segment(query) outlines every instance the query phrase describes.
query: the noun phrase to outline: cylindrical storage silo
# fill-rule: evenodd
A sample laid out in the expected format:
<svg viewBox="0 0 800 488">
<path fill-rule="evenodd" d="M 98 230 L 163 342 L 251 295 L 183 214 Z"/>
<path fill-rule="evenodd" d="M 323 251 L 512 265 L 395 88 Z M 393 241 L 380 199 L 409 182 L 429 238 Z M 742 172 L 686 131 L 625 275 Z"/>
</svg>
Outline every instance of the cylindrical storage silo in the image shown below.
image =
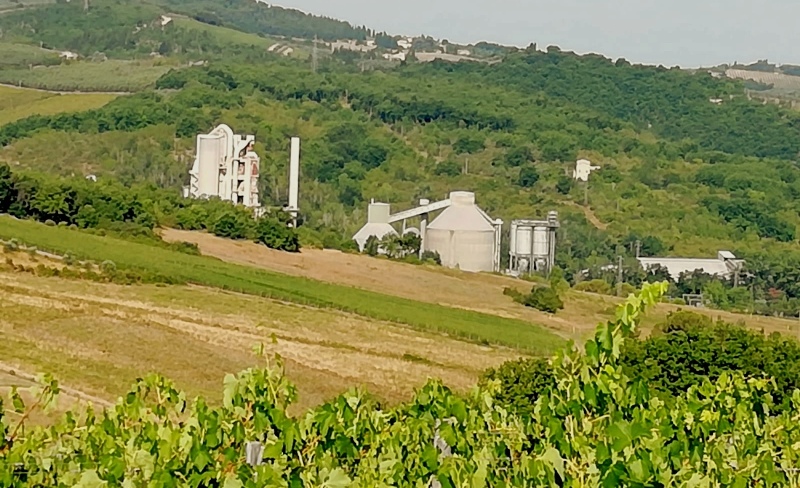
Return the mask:
<svg viewBox="0 0 800 488">
<path fill-rule="evenodd" d="M 532 252 L 532 237 L 533 231 L 532 227 L 526 226 L 518 226 L 516 229 L 516 247 L 515 251 L 518 256 L 530 256 Z"/>
<path fill-rule="evenodd" d="M 198 168 L 198 195 L 217 196 L 219 189 L 219 166 L 224 149 L 224 143 L 222 135 L 207 135 L 203 134 L 198 136 L 198 141 L 197 155 L 199 163 Z"/>
<path fill-rule="evenodd" d="M 533 256 L 538 257 L 545 257 L 549 255 L 548 236 L 548 229 L 545 227 L 535 227 L 533 230 Z"/>
<path fill-rule="evenodd" d="M 516 223 L 512 222 L 511 224 L 509 236 L 509 250 L 512 255 L 517 255 L 516 245 L 516 241 L 517 227 Z"/>
<path fill-rule="evenodd" d="M 475 204 L 474 193 L 468 192 L 452 192 L 450 196 L 451 206 L 447 208 L 434 220 L 427 227 L 427 249 L 434 251 L 439 253 L 443 266 L 474 272 L 483 271 L 493 271 L 495 232 L 494 226 L 484 216 Z"/>
</svg>

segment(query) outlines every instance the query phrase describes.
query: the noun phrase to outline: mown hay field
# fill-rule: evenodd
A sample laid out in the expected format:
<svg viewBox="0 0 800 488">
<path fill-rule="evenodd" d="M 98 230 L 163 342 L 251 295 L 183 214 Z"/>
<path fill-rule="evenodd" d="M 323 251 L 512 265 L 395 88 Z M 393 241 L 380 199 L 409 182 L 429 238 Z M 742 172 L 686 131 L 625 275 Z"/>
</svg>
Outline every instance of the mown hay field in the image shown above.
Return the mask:
<svg viewBox="0 0 800 488">
<path fill-rule="evenodd" d="M 218 400 L 224 375 L 264 363 L 252 350 L 263 343 L 268 358 L 278 353 L 285 362 L 289 378 L 298 385 L 301 397 L 298 409 L 316 405 L 352 387 L 363 387 L 387 401 L 403 401 L 430 376 L 440 378 L 453 388 L 463 390 L 474 384 L 481 371 L 520 354 L 505 348 L 478 345 L 332 310 L 324 310 L 197 286 L 122 286 L 12 272 L 0 263 L 0 334 L 0 370 L 11 367 L 32 374 L 42 371 L 50 372 L 71 388 L 87 396 L 113 401 L 137 379 L 150 372 L 167 375 L 190 393 Z M 0 380 L 0 388 L 12 384 L 28 384 L 6 374 Z M 17 253 L 24 258 L 46 263 L 46 258 L 29 258 L 26 253 Z M 0 254 L 4 260 L 13 253 Z"/>
</svg>

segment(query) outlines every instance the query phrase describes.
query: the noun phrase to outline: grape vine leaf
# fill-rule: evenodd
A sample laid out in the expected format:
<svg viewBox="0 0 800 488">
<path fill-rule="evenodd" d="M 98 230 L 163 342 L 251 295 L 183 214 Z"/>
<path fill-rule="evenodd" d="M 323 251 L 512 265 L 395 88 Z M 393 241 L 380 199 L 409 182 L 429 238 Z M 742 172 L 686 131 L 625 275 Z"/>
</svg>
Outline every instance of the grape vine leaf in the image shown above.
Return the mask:
<svg viewBox="0 0 800 488">
<path fill-rule="evenodd" d="M 550 447 L 542 454 L 542 459 L 552 465 L 556 472 L 557 472 L 561 479 L 564 479 L 564 461 L 559 452 L 559 451 L 552 447 Z"/>
<path fill-rule="evenodd" d="M 99 488 L 107 486 L 107 482 L 100 479 L 96 471 L 87 471 L 83 472 L 78 482 L 75 486 L 75 488 Z"/>
</svg>

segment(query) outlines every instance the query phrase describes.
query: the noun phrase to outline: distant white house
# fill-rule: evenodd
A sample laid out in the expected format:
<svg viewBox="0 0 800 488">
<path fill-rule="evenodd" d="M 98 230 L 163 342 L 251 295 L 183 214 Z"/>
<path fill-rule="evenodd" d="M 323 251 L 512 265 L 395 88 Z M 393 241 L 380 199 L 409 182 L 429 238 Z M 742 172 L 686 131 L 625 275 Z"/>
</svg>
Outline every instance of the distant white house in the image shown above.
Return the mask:
<svg viewBox="0 0 800 488">
<path fill-rule="evenodd" d="M 387 53 L 383 54 L 383 58 L 392 61 L 405 61 L 408 55 L 404 52 L 397 52 L 395 53 Z"/>
<path fill-rule="evenodd" d="M 705 273 L 723 278 L 730 278 L 743 265 L 744 261 L 736 258 L 734 254 L 728 251 L 720 250 L 716 259 L 712 258 L 676 258 L 654 257 L 641 257 L 637 258 L 642 267 L 645 269 L 652 266 L 659 265 L 665 267 L 669 273 L 672 279 L 677 281 L 682 273 L 690 273 L 694 271 L 699 270 Z"/>
<path fill-rule="evenodd" d="M 713 104 L 719 105 L 723 103 L 723 99 L 719 98 L 713 98 L 709 99 L 709 102 Z"/>
<path fill-rule="evenodd" d="M 353 40 L 338 40 L 330 43 L 331 48 L 331 52 L 335 52 L 337 50 L 348 50 L 358 52 L 369 52 L 373 50 L 377 49 L 377 47 L 374 43 L 370 44 L 360 45 L 357 41 Z"/>
<path fill-rule="evenodd" d="M 404 38 L 406 39 L 401 39 L 397 41 L 397 45 L 402 49 L 403 49 L 407 50 L 412 48 L 413 44 L 413 39 L 411 38 Z"/>
<path fill-rule="evenodd" d="M 79 54 L 69 51 L 62 51 L 59 55 L 60 58 L 68 60 L 76 60 L 79 58 Z"/>
<path fill-rule="evenodd" d="M 162 27 L 164 27 L 172 22 L 173 19 L 171 17 L 164 15 L 162 15 L 160 21 Z"/>
<path fill-rule="evenodd" d="M 470 50 L 468 49 L 461 49 L 457 50 L 456 54 L 462 56 L 469 56 L 472 54 Z"/>
<path fill-rule="evenodd" d="M 585 159 L 581 159 L 576 162 L 576 166 L 573 172 L 573 179 L 588 182 L 589 176 L 593 171 L 601 169 L 600 166 L 593 166 L 591 162 Z"/>
</svg>

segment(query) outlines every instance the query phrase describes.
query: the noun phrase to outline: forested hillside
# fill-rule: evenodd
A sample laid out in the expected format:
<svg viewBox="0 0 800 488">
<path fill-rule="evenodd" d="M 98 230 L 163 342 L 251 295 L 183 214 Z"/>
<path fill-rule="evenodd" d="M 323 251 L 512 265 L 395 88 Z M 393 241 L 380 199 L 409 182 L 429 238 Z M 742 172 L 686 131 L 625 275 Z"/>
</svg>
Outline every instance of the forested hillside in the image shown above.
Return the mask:
<svg viewBox="0 0 800 488">
<path fill-rule="evenodd" d="M 201 54 L 209 65 L 189 68 L 176 65 L 141 93 L 92 111 L 23 119 L 0 127 L 0 158 L 30 169 L 53 171 L 66 175 L 90 172 L 131 183 L 147 182 L 179 191 L 191 161 L 195 134 L 224 121 L 237 131 L 256 134 L 258 152 L 263 155 L 262 194 L 270 205 L 286 203 L 288 137 L 303 137 L 302 202 L 307 238 L 333 247 L 344 245 L 364 220 L 366 203 L 371 197 L 392 203 L 397 210 L 414 205 L 419 198 L 437 198 L 454 189 L 474 190 L 483 209 L 502 219 L 541 217 L 552 208 L 560 212 L 563 224 L 558 247 L 559 264 L 574 283 L 583 277 L 577 272 L 614 262 L 619 254 L 630 259 L 637 239 L 646 255 L 714 256 L 719 249 L 728 249 L 751 262 L 750 302 L 766 299 L 783 313 L 798 310 L 798 290 L 792 285 L 800 254 L 797 245 L 800 175 L 795 159 L 800 151 L 800 113 L 747 100 L 742 84 L 703 73 L 628 64 L 594 55 L 579 56 L 550 47 L 547 53 L 531 49 L 509 54 L 499 64 L 407 62 L 390 69 L 366 70 L 358 55 L 338 53 L 320 58 L 315 74 L 307 57 L 287 58 L 268 53 L 260 37 L 228 28 L 262 32 L 238 23 L 244 18 L 258 26 L 283 24 L 263 19 L 282 11 L 237 0 L 215 10 L 222 21 L 186 18 L 172 27 L 140 29 L 141 25 L 180 5 L 97 2 L 87 13 L 72 3 L 0 16 L 5 38 L 29 43 L 42 42 L 89 53 L 103 51 L 124 58 L 162 50 L 164 65 Z M 570 179 L 575 159 L 583 156 L 602 166 L 587 186 Z M 341 23 L 293 14 L 297 24 L 316 32 Z M 182 1 L 183 12 L 197 18 L 213 4 Z M 110 19 L 89 35 L 81 34 L 91 18 Z M 625 279 L 640 283 L 635 264 L 627 261 Z M 338 31 L 333 34 L 358 38 L 361 33 Z M 73 144 L 58 144 L 68 132 Z"/>
</svg>

